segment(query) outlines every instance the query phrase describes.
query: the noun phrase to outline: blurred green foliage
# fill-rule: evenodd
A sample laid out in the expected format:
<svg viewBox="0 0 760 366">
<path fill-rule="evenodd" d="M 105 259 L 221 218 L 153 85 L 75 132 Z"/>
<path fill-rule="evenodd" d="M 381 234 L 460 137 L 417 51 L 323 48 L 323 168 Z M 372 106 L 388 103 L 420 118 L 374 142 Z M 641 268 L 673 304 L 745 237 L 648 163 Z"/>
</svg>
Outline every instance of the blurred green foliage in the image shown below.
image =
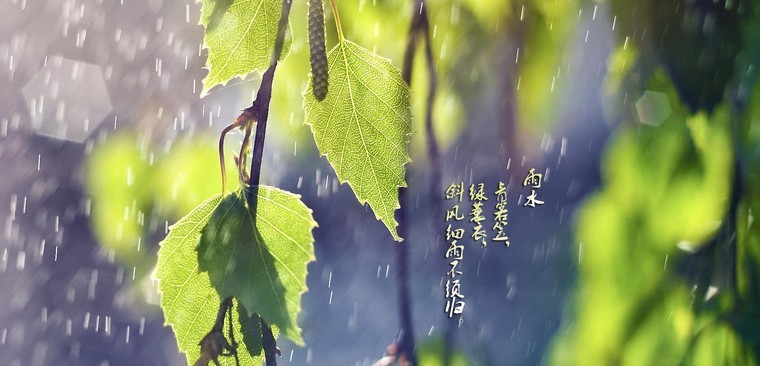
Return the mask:
<svg viewBox="0 0 760 366">
<path fill-rule="evenodd" d="M 603 187 L 583 205 L 577 216 L 576 229 L 578 272 L 577 288 L 570 302 L 574 312 L 556 338 L 551 353 L 552 364 L 628 364 L 751 365 L 760 363 L 760 232 L 753 220 L 753 213 L 760 209 L 760 132 L 760 87 L 752 66 L 760 60 L 760 44 L 746 41 L 757 38 L 758 2 L 708 1 L 648 1 L 610 1 L 620 43 L 608 60 L 608 74 L 604 87 L 607 119 L 622 122 L 608 146 L 602 165 Z"/>
<path fill-rule="evenodd" d="M 106 143 L 95 147 L 86 165 L 86 187 L 91 199 L 91 223 L 95 234 L 103 247 L 114 252 L 116 259 L 127 265 L 135 267 L 136 277 L 141 278 L 150 273 L 155 263 L 154 243 L 150 239 L 150 234 L 164 234 L 165 219 L 181 217 L 209 197 L 221 192 L 221 176 L 216 143 L 210 139 L 192 139 L 179 142 L 165 155 L 148 153 L 144 143 L 133 133 L 120 133 L 111 136 Z M 237 180 L 232 157 L 227 154 L 228 187 L 237 187 Z"/>
<path fill-rule="evenodd" d="M 518 110 L 517 115 L 522 127 L 535 134 L 539 134 L 549 129 L 555 123 L 561 109 L 564 93 L 571 70 L 572 40 L 579 16 L 579 2 L 575 0 L 561 0 L 557 1 L 542 1 L 526 2 L 520 9 L 520 14 L 515 14 L 511 21 L 522 25 L 515 37 L 525 38 L 515 57 L 518 66 L 516 92 Z"/>
<path fill-rule="evenodd" d="M 704 301 L 690 297 L 690 286 L 677 274 L 678 262 L 691 251 L 698 251 L 717 233 L 728 206 L 733 172 L 733 154 L 727 107 L 716 108 L 711 115 L 703 111 L 692 115 L 682 103 L 664 71 L 656 71 L 646 91 L 666 94 L 672 113 L 658 126 L 645 125 L 637 121 L 627 121 L 610 144 L 603 163 L 604 187 L 585 203 L 578 215 L 576 233 L 579 267 L 578 289 L 573 301 L 577 314 L 574 322 L 562 332 L 554 351 L 552 362 L 559 364 L 677 364 L 685 357 L 691 337 L 714 315 L 703 315 L 692 312 L 692 301 Z"/>
<path fill-rule="evenodd" d="M 442 337 L 430 337 L 420 341 L 417 346 L 417 351 L 418 363 L 420 366 L 466 366 L 471 364 L 465 354 L 457 349 L 450 350 L 449 361 L 448 365 L 445 362 L 445 356 L 444 341 Z"/>
</svg>

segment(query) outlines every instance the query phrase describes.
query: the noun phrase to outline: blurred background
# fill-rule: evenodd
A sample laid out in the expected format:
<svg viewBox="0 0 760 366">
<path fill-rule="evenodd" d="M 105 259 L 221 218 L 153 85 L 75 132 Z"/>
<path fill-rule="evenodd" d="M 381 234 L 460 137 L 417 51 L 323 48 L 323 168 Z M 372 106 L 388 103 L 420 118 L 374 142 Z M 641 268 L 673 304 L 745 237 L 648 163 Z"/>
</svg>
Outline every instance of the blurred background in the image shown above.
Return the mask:
<svg viewBox="0 0 760 366">
<path fill-rule="evenodd" d="M 489 198 L 485 205 L 486 224 L 491 223 L 499 181 L 507 184 L 509 245 L 467 243 L 461 279 L 466 305 L 461 321 L 446 317 L 443 282 L 446 274 L 444 218 L 431 216 L 430 177 L 422 119 L 415 117 L 408 169 L 408 217 L 413 317 L 421 365 L 441 365 L 440 337 L 447 323 L 452 329 L 458 364 L 483 365 L 590 364 L 594 365 L 757 364 L 760 360 L 760 232 L 753 216 L 760 208 L 760 84 L 756 83 L 760 47 L 760 4 L 748 0 L 604 1 L 428 0 L 439 87 L 434 107 L 435 128 L 442 154 L 443 191 L 450 183 L 484 184 Z M 221 188 L 216 137 L 252 101 L 260 80 L 258 74 L 232 81 L 200 98 L 206 53 L 201 47 L 200 4 L 190 0 L 0 0 L 0 295 L 0 365 L 181 365 L 187 363 L 162 315 L 155 281 L 151 279 L 158 247 L 170 225 Z M 306 35 L 306 1 L 295 1 L 291 15 L 294 45 L 276 75 L 261 181 L 301 195 L 320 226 L 314 230 L 316 261 L 311 263 L 299 321 L 307 345 L 302 348 L 280 339 L 281 365 L 372 365 L 398 336 L 393 240 L 368 207 L 359 205 L 349 186 L 339 184 L 331 167 L 318 153 L 308 127 L 303 124 L 302 96 L 309 69 Z M 412 0 L 338 0 L 346 37 L 400 65 L 412 11 Z M 425 63 L 417 61 L 414 70 L 412 106 L 416 117 L 424 115 Z M 531 168 L 544 175 L 537 208 L 525 207 L 530 190 L 521 184 Z M 337 43 L 335 26 L 327 9 L 328 49 Z M 238 146 L 243 137 L 228 138 L 227 146 Z"/>
</svg>

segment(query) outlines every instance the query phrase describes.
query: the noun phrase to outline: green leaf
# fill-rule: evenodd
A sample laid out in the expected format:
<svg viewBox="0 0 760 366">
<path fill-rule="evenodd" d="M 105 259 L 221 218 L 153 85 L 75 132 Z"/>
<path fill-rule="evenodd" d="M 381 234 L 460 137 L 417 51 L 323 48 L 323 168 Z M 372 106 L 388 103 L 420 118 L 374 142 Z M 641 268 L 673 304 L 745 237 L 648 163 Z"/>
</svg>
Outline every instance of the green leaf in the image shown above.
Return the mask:
<svg viewBox="0 0 760 366">
<path fill-rule="evenodd" d="M 205 25 L 204 42 L 204 47 L 208 49 L 208 57 L 206 65 L 210 72 L 203 81 L 202 95 L 206 94 L 213 86 L 226 84 L 233 77 L 243 77 L 252 72 L 265 70 L 270 64 L 282 6 L 281 0 L 202 0 L 201 19 L 200 24 Z M 285 57 L 289 51 L 291 40 L 289 28 L 286 36 L 281 59 Z"/>
<path fill-rule="evenodd" d="M 170 231 L 165 240 L 161 242 L 158 254 L 158 261 L 153 277 L 158 280 L 158 287 L 161 294 L 161 305 L 167 324 L 172 327 L 177 338 L 179 350 L 186 353 L 188 364 L 193 364 L 200 356 L 200 342 L 213 326 L 221 299 L 211 284 L 207 273 L 198 271 L 197 254 L 195 248 L 201 237 L 201 229 L 205 226 L 221 199 L 220 194 L 203 203 L 171 227 Z M 261 353 L 261 332 L 257 327 L 258 319 L 256 315 L 249 317 L 239 316 L 245 312 L 234 302 L 239 311 L 233 311 L 234 336 L 238 343 L 238 354 L 242 365 L 261 365 L 263 357 Z M 234 365 L 234 359 L 227 357 L 219 357 L 221 365 Z M 225 337 L 227 334 L 227 322 L 225 322 Z"/>
<path fill-rule="evenodd" d="M 308 207 L 300 201 L 300 196 L 272 187 L 258 186 L 256 208 L 248 206 L 245 194 L 242 190 L 226 195 L 215 209 L 202 233 L 198 247 L 198 255 L 201 271 L 208 271 L 211 282 L 222 297 L 233 296 L 239 300 L 248 311 L 258 313 L 268 322 L 280 328 L 285 336 L 298 344 L 304 344 L 296 321 L 300 307 L 300 297 L 307 289 L 306 283 L 307 263 L 314 260 L 312 229 L 317 226 Z"/>
<path fill-rule="evenodd" d="M 411 129 L 410 95 L 408 88 L 397 69 L 387 60 L 349 41 L 340 43 L 328 53 L 328 68 L 330 91 L 321 103 L 313 96 L 311 84 L 306 88 L 304 104 L 306 123 L 310 125 L 318 148 L 321 154 L 326 156 L 333 167 L 340 182 L 348 182 L 361 204 L 369 203 L 378 219 L 382 221 L 396 240 L 401 241 L 396 230 L 397 223 L 393 212 L 399 207 L 398 188 L 407 186 L 404 179 L 404 165 L 410 161 L 406 147 Z"/>
</svg>

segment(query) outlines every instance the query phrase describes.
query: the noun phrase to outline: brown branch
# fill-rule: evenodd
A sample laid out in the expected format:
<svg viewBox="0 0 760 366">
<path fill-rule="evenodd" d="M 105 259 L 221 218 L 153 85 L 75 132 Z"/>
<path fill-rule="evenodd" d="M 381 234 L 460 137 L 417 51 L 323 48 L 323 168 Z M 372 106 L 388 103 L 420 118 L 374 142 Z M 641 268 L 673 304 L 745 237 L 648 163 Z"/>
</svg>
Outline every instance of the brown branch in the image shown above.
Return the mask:
<svg viewBox="0 0 760 366">
<path fill-rule="evenodd" d="M 266 366 L 277 366 L 275 355 L 281 356 L 281 351 L 276 345 L 276 341 L 274 337 L 273 333 L 270 327 L 263 318 L 260 318 L 263 339 L 262 340 L 262 344 L 265 356 Z"/>
<path fill-rule="evenodd" d="M 251 176 L 249 182 L 250 187 L 258 186 L 260 182 L 261 167 L 263 156 L 263 149 L 272 91 L 273 77 L 282 52 L 292 0 L 283 0 L 283 7 L 278 27 L 278 31 L 275 42 L 273 57 L 270 66 L 265 72 L 262 77 L 262 81 L 256 99 L 251 106 L 246 110 L 253 113 L 257 117 L 258 123 L 254 140 L 253 155 L 251 163 Z"/>
<path fill-rule="evenodd" d="M 224 336 L 223 330 L 225 315 L 232 306 L 232 297 L 228 297 L 221 301 L 215 322 L 210 331 L 204 336 L 199 344 L 201 348 L 201 354 L 199 358 L 193 366 L 206 366 L 211 360 L 215 365 L 219 365 L 217 356 L 224 355 L 226 351 L 235 356 L 237 362 L 236 345 L 233 338 L 233 345 L 230 344 Z"/>
<path fill-rule="evenodd" d="M 265 136 L 272 93 L 273 80 L 278 61 L 281 57 L 288 21 L 292 0 L 284 0 L 281 14 L 270 67 L 265 71 L 262 77 L 262 81 L 255 100 L 246 110 L 255 116 L 258 122 L 254 139 L 253 150 L 250 173 L 248 201 L 254 211 L 253 217 L 255 217 L 257 191 L 260 183 L 261 169 Z M 271 329 L 261 316 L 262 344 L 267 366 L 276 366 L 276 355 L 281 355 Z"/>
<path fill-rule="evenodd" d="M 250 141 L 250 137 L 254 123 L 258 122 L 255 135 L 251 165 L 251 172 L 248 183 L 251 188 L 248 195 L 248 202 L 252 203 L 251 207 L 255 211 L 255 193 L 259 185 L 265 135 L 274 74 L 277 63 L 281 56 L 285 37 L 292 0 L 283 0 L 283 6 L 278 26 L 278 31 L 275 41 L 272 61 L 270 66 L 263 75 L 261 85 L 256 98 L 250 107 L 246 108 L 236 120 L 222 131 L 219 143 L 220 162 L 222 171 L 223 187 L 226 183 L 226 177 L 223 152 L 224 136 L 236 127 L 245 127 L 245 134 L 239 157 L 238 168 L 240 179 L 244 179 L 245 174 L 244 170 L 245 158 Z M 206 365 L 211 361 L 218 365 L 217 359 L 225 350 L 231 353 L 239 364 L 235 349 L 236 343 L 234 339 L 230 313 L 230 338 L 233 344 L 229 344 L 224 336 L 223 331 L 224 318 L 232 306 L 232 296 L 224 299 L 220 304 L 216 320 L 211 330 L 201 341 L 201 356 L 195 366 Z M 271 330 L 262 317 L 262 342 L 267 366 L 276 366 L 275 354 L 281 355 Z"/>
<path fill-rule="evenodd" d="M 426 7 L 423 0 L 415 0 L 412 19 L 402 69 L 402 79 L 411 86 L 413 66 L 418 42 L 421 38 L 425 45 L 425 53 L 428 75 L 428 96 L 426 101 L 425 130 L 428 148 L 427 152 L 430 165 L 432 167 L 430 185 L 430 196 L 433 214 L 435 218 L 439 217 L 441 204 L 437 193 L 440 188 L 441 172 L 438 144 L 434 132 L 432 118 L 432 110 L 437 84 L 437 76 L 435 70 L 429 31 L 429 22 Z M 409 280 L 408 245 L 396 245 L 395 251 L 397 264 L 397 277 L 400 323 L 400 330 L 396 353 L 398 359 L 410 365 L 417 365 L 417 360 L 414 348 L 415 341 L 412 321 L 411 302 L 408 285 Z M 406 188 L 399 188 L 399 200 L 401 204 L 399 211 L 399 235 L 407 238 L 407 205 L 405 204 L 407 193 Z"/>
</svg>

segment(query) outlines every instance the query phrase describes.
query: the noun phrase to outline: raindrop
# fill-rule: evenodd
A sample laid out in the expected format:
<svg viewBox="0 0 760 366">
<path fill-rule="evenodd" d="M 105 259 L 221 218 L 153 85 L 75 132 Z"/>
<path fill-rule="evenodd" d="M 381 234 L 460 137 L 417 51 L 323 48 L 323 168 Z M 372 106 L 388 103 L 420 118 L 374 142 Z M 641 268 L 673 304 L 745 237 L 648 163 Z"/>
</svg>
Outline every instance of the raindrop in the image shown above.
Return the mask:
<svg viewBox="0 0 760 366">
<path fill-rule="evenodd" d="M 90 280 L 88 286 L 88 299 L 92 300 L 95 296 L 95 291 L 98 279 L 98 270 L 92 270 L 91 273 Z"/>
<path fill-rule="evenodd" d="M 105 316 L 104 326 L 106 335 L 110 335 L 111 331 L 111 317 L 109 316 Z"/>
<path fill-rule="evenodd" d="M 75 299 L 76 290 L 72 287 L 70 287 L 67 291 L 66 299 L 68 303 L 73 303 Z"/>
<path fill-rule="evenodd" d="M 26 259 L 25 251 L 21 250 L 18 254 L 16 264 L 16 269 L 19 271 L 23 271 L 25 267 L 25 257 Z"/>
</svg>

